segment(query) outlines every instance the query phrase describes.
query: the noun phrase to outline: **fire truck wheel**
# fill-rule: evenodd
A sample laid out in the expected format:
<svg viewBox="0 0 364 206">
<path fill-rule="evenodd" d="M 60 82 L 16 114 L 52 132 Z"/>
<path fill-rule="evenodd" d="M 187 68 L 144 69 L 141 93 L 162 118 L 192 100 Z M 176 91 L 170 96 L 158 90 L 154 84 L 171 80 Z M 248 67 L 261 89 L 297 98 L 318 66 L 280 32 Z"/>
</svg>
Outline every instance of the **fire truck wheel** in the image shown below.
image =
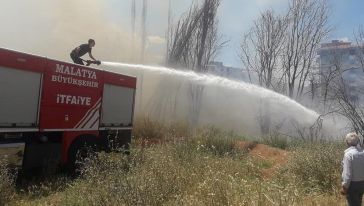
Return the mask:
<svg viewBox="0 0 364 206">
<path fill-rule="evenodd" d="M 80 175 L 83 167 L 85 166 L 85 162 L 90 159 L 96 157 L 96 152 L 100 152 L 100 147 L 96 139 L 96 137 L 92 136 L 82 136 L 75 140 L 71 145 L 69 149 L 68 156 L 68 169 L 70 173 L 76 175 Z"/>
</svg>

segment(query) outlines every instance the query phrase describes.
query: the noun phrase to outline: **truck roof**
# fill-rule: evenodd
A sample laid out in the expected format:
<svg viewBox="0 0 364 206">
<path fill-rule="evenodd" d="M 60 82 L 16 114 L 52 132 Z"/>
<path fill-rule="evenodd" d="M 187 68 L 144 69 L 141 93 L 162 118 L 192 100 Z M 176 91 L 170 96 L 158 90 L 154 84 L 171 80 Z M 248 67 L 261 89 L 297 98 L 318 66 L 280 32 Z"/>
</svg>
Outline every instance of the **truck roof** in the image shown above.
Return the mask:
<svg viewBox="0 0 364 206">
<path fill-rule="evenodd" d="M 136 81 L 136 77 L 134 76 L 122 74 L 115 72 L 107 70 L 101 68 L 97 68 L 88 66 L 75 64 L 71 62 L 67 62 L 51 58 L 44 56 L 28 53 L 6 48 L 0 47 L 0 62 L 6 61 L 11 65 L 7 65 L 12 67 L 21 69 L 23 68 L 17 67 L 19 63 L 23 63 L 28 61 L 32 61 L 30 63 L 30 67 L 27 69 L 38 72 L 42 72 L 44 70 L 43 69 L 35 66 L 31 66 L 31 63 L 35 65 L 39 64 L 39 61 L 46 61 L 48 60 L 61 62 L 70 65 L 72 65 L 83 68 L 91 69 L 103 72 L 111 75 L 106 75 L 109 77 L 113 79 L 122 77 L 124 80 L 128 81 Z"/>
</svg>

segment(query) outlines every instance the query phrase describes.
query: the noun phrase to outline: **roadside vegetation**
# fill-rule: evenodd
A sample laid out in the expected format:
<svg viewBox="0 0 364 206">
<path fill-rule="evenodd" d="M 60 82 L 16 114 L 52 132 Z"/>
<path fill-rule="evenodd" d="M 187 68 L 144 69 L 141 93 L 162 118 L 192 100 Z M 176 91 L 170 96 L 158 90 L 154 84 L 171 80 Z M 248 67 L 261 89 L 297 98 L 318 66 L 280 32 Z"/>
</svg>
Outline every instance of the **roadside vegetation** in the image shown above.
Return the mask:
<svg viewBox="0 0 364 206">
<path fill-rule="evenodd" d="M 83 171 L 81 177 L 74 180 L 61 175 L 16 188 L 13 176 L 2 166 L 0 172 L 0 197 L 1 205 L 7 204 L 12 205 L 345 205 L 344 198 L 337 193 L 340 183 L 340 161 L 342 157 L 343 148 L 341 143 L 320 142 L 312 143 L 296 142 L 292 144 L 287 141 L 284 149 L 273 147 L 265 144 L 282 145 L 282 139 L 279 143 L 265 140 L 263 145 L 258 141 L 250 141 L 246 138 L 211 127 L 206 127 L 192 132 L 185 124 L 174 124 L 167 126 L 146 120 L 139 120 L 135 128 L 131 156 L 123 156 L 117 153 L 108 154 L 100 153 L 97 158 L 87 160 L 87 166 Z"/>
<path fill-rule="evenodd" d="M 6 162 L 0 159 L 0 204 L 3 203 L 7 202 L 13 199 L 15 195 L 15 174 L 12 174 L 6 167 Z"/>
</svg>

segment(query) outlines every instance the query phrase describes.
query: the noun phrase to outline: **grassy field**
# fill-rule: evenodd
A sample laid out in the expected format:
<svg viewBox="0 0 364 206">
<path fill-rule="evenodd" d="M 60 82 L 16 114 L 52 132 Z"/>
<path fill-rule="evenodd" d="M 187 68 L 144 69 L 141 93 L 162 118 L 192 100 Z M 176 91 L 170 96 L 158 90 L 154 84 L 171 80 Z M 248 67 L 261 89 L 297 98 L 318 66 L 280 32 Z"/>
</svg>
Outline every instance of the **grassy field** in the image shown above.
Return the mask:
<svg viewBox="0 0 364 206">
<path fill-rule="evenodd" d="M 63 175 L 57 175 L 17 189 L 14 185 L 13 176 L 6 172 L 5 168 L 0 168 L 0 204 L 15 205 L 345 205 L 345 200 L 338 193 L 340 182 L 340 163 L 344 147 L 342 143 L 316 142 L 317 143 L 289 142 L 278 138 L 255 142 L 239 136 L 210 127 L 205 128 L 192 132 L 187 126 L 180 124 L 165 126 L 147 120 L 143 120 L 138 122 L 134 132 L 134 140 L 131 155 L 126 157 L 119 154 L 99 154 L 97 159 L 89 159 L 80 179 L 71 180 Z M 272 145 L 282 147 L 276 149 Z"/>
</svg>

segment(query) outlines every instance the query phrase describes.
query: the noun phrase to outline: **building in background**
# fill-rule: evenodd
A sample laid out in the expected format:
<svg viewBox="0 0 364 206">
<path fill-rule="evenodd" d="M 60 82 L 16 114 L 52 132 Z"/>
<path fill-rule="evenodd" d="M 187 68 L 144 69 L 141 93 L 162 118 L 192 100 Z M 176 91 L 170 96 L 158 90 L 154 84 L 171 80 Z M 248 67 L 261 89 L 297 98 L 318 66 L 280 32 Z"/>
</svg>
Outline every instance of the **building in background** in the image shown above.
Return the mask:
<svg viewBox="0 0 364 206">
<path fill-rule="evenodd" d="M 354 46 L 351 42 L 347 42 L 338 40 L 334 40 L 329 43 L 325 43 L 321 44 L 321 47 L 318 52 L 319 58 L 319 63 L 320 81 L 321 85 L 327 85 L 327 81 L 337 81 L 338 77 L 342 76 L 344 81 L 346 85 L 346 91 L 351 100 L 356 100 L 364 101 L 364 93 L 361 91 L 364 91 L 364 69 L 362 64 L 363 52 L 363 47 L 355 45 Z"/>
<path fill-rule="evenodd" d="M 214 75 L 223 77 L 234 80 L 247 81 L 249 81 L 248 75 L 243 69 L 239 68 L 224 66 L 222 62 L 210 62 L 208 66 L 207 67 L 207 73 L 213 74 Z"/>
</svg>

